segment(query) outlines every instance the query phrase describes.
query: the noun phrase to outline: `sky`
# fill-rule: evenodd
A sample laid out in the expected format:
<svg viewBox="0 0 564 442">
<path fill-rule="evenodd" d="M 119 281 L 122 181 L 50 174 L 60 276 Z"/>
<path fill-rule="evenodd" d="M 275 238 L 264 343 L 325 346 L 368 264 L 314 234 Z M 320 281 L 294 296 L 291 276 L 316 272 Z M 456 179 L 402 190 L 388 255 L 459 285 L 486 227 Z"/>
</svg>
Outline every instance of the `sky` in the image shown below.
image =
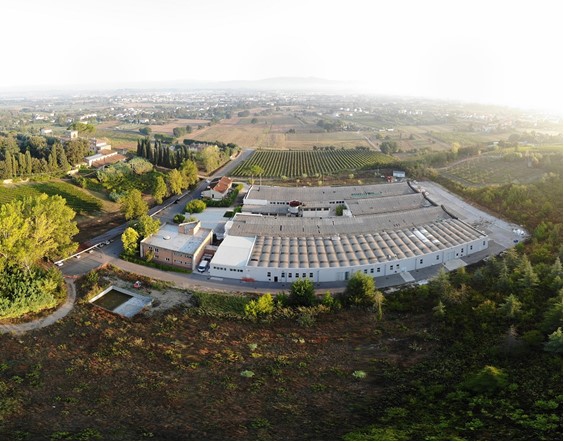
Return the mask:
<svg viewBox="0 0 564 442">
<path fill-rule="evenodd" d="M 379 0 L 97 0 L 89 3 L 72 0 L 1 0 L 0 42 L 4 61 L 0 70 L 0 90 L 16 90 L 40 86 L 46 88 L 89 86 L 124 86 L 146 82 L 254 80 L 277 77 L 314 77 L 352 83 L 371 93 L 451 99 L 562 111 L 564 102 L 564 2 L 560 0 Z"/>
</svg>

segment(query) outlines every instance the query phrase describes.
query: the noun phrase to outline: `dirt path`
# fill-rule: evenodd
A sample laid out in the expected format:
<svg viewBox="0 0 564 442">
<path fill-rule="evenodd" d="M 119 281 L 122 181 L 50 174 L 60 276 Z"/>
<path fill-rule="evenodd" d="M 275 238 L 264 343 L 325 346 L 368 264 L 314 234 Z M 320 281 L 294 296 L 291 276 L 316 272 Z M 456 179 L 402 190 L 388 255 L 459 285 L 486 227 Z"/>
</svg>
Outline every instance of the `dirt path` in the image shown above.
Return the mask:
<svg viewBox="0 0 564 442">
<path fill-rule="evenodd" d="M 51 314 L 43 318 L 26 323 L 16 324 L 0 324 L 0 333 L 24 334 L 29 331 L 45 327 L 53 324 L 67 315 L 73 308 L 76 297 L 76 287 L 73 279 L 69 278 L 65 278 L 67 286 L 67 298 L 64 304 Z"/>
</svg>

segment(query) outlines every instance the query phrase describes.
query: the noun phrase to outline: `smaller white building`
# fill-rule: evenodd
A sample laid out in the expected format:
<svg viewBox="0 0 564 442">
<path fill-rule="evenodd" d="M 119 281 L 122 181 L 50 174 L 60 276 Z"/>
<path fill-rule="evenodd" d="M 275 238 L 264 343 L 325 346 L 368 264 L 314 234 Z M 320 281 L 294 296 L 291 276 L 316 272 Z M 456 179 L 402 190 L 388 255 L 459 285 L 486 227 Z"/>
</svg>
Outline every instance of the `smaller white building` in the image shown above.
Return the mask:
<svg viewBox="0 0 564 442">
<path fill-rule="evenodd" d="M 210 184 L 206 190 L 202 191 L 202 197 L 210 198 L 213 200 L 222 200 L 227 194 L 230 189 L 233 182 L 233 180 L 225 176 L 219 179 L 213 180 Z"/>
</svg>

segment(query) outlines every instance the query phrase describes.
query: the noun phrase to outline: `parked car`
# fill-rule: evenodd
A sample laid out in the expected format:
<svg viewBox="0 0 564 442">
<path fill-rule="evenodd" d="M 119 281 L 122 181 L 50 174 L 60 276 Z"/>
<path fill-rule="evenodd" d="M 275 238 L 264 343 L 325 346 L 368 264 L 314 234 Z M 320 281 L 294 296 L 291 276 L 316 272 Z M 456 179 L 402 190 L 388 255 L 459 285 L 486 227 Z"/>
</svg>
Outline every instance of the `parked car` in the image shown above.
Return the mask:
<svg viewBox="0 0 564 442">
<path fill-rule="evenodd" d="M 208 269 L 209 265 L 209 261 L 206 259 L 202 259 L 202 260 L 200 263 L 197 268 L 198 272 L 203 273 Z"/>
</svg>

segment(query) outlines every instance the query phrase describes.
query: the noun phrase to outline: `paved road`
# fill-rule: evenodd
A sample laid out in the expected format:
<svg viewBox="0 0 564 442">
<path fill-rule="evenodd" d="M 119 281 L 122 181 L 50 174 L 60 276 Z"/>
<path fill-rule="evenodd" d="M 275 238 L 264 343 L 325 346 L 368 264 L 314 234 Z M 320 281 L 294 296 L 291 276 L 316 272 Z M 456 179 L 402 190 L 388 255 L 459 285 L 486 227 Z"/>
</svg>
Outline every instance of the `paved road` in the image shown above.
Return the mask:
<svg viewBox="0 0 564 442">
<path fill-rule="evenodd" d="M 161 217 L 172 220 L 175 214 L 182 213 L 184 205 L 190 200 L 199 198 L 202 191 L 206 188 L 207 184 L 205 180 L 201 180 L 195 188 L 184 192 L 180 195 L 172 196 L 166 200 L 160 205 L 155 206 L 149 210 L 149 215 Z M 97 244 L 106 242 L 114 239 L 120 236 L 128 226 L 127 222 L 83 243 L 87 247 L 91 247 Z M 239 165 L 243 161 L 247 159 L 255 151 L 250 149 L 244 151 L 236 158 L 214 172 L 214 176 L 220 176 L 227 175 Z"/>
</svg>

